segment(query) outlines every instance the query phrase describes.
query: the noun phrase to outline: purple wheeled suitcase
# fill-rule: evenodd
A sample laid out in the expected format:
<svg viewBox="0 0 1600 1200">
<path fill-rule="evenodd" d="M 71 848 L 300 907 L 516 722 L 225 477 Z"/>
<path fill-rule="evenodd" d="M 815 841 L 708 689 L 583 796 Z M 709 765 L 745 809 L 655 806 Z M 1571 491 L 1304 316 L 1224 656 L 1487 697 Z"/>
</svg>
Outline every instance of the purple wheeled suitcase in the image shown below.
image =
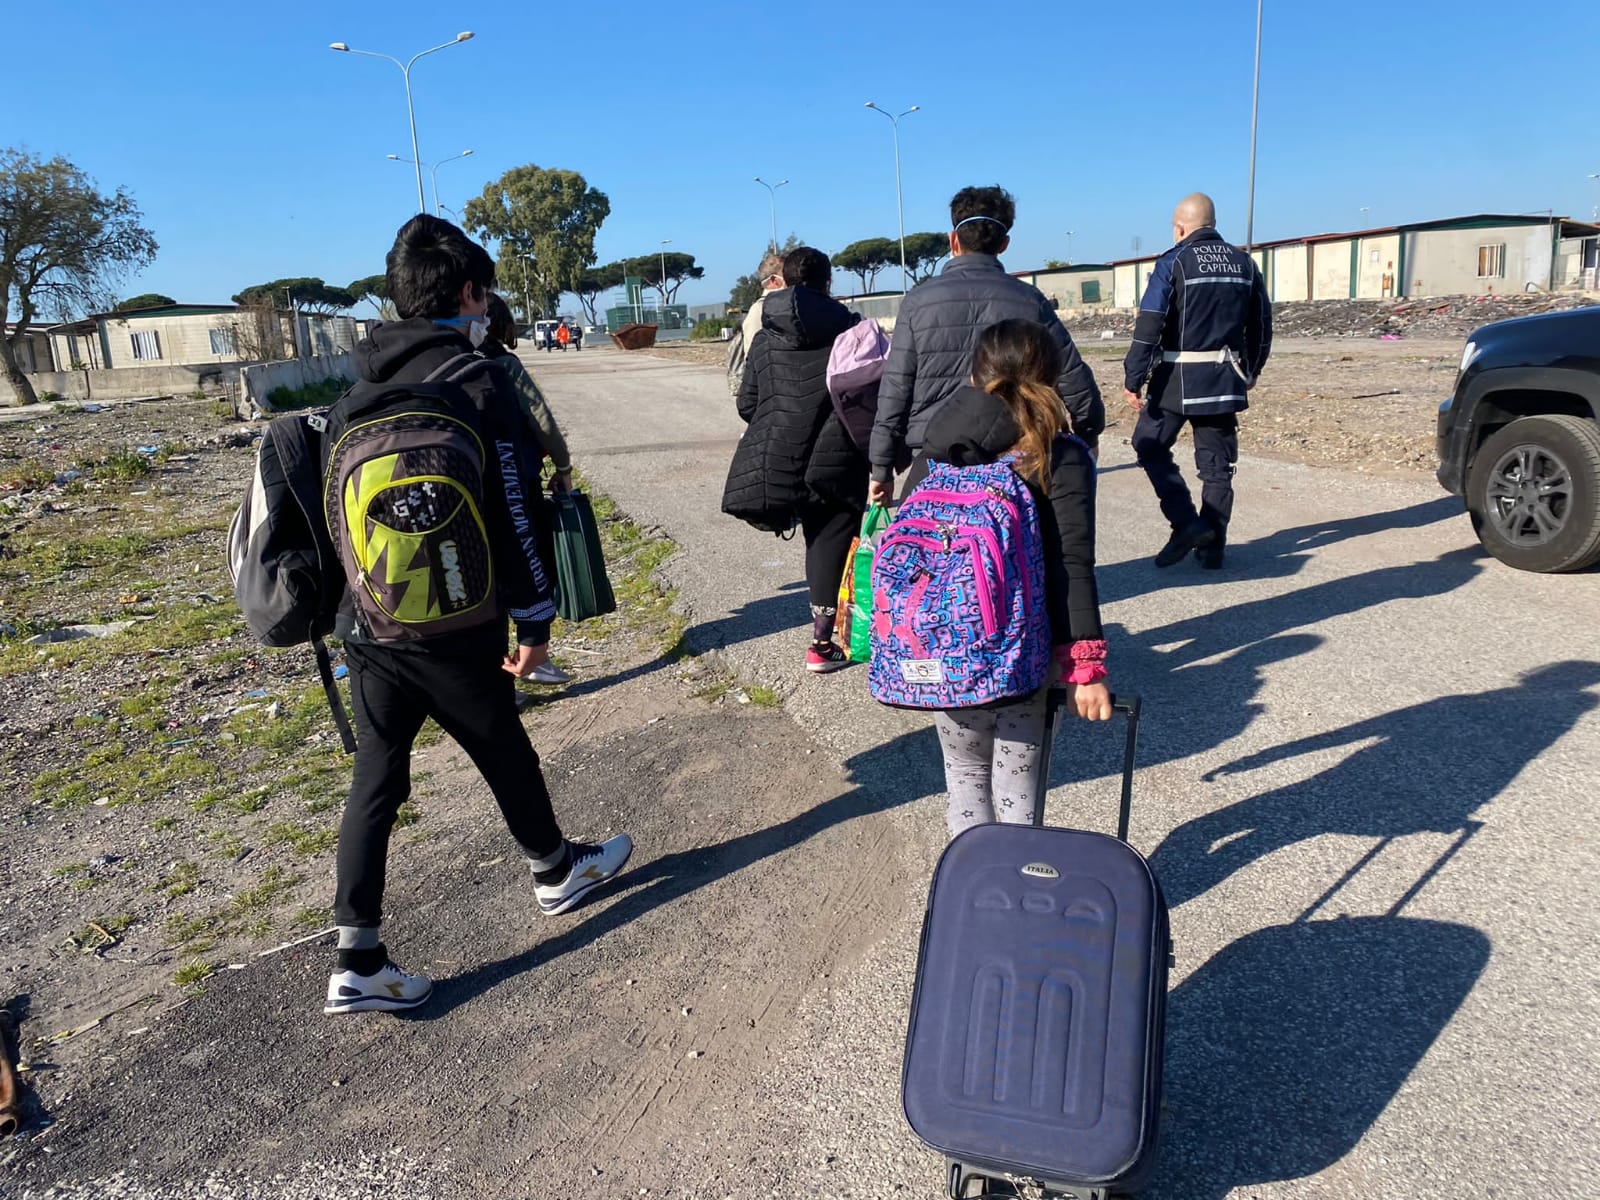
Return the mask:
<svg viewBox="0 0 1600 1200">
<path fill-rule="evenodd" d="M 1091 1200 L 1138 1191 L 1153 1171 L 1160 1109 L 1165 1005 L 1170 949 L 1166 904 L 1145 859 L 1126 842 L 1140 706 L 1136 698 L 1114 704 L 1128 721 L 1118 836 L 1029 825 L 988 824 L 969 829 L 950 841 L 933 875 L 922 936 L 903 1070 L 903 1109 L 915 1134 L 947 1158 L 949 1197 L 989 1196 L 1002 1181 L 1023 1197 L 1063 1196 Z M 1059 722 L 1061 693 L 1051 693 L 1035 820 L 1042 820 L 1050 754 Z"/>
</svg>

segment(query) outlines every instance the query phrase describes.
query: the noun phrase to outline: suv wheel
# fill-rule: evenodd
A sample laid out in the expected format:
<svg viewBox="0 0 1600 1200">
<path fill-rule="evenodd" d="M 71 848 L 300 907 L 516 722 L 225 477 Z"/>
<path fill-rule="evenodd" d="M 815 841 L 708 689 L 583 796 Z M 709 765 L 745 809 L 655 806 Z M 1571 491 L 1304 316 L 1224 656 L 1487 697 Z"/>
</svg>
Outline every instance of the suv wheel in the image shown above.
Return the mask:
<svg viewBox="0 0 1600 1200">
<path fill-rule="evenodd" d="M 1567 415 L 1543 415 L 1519 418 L 1491 435 L 1474 455 L 1467 482 L 1467 505 L 1482 546 L 1496 558 L 1514 568 L 1537 572 L 1560 572 L 1578 570 L 1600 560 L 1600 429 L 1593 422 Z"/>
</svg>

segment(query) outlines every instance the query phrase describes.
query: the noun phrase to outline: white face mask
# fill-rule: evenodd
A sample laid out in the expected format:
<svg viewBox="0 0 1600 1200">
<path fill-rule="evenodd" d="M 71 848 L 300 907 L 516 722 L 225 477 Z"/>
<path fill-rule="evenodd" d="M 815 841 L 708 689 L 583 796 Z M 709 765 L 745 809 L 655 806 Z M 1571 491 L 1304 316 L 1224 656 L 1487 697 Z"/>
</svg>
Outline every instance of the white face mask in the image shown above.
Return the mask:
<svg viewBox="0 0 1600 1200">
<path fill-rule="evenodd" d="M 467 333 L 470 342 L 475 349 L 480 346 L 487 340 L 489 333 L 489 322 L 487 316 L 473 318 L 468 326 Z"/>
</svg>

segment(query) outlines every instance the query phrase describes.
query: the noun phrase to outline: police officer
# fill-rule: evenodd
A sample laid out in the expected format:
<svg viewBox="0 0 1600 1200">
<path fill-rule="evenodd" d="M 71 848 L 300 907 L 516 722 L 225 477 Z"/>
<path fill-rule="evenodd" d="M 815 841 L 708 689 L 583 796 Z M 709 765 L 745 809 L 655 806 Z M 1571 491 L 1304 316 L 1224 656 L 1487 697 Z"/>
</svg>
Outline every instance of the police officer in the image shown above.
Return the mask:
<svg viewBox="0 0 1600 1200">
<path fill-rule="evenodd" d="M 1226 242 L 1215 229 L 1215 207 L 1209 196 L 1196 192 L 1180 202 L 1172 215 L 1175 245 L 1156 261 L 1138 314 L 1133 341 L 1124 363 L 1126 401 L 1141 412 L 1131 441 L 1138 460 L 1151 482 L 1173 534 L 1154 560 L 1158 567 L 1171 567 L 1194 550 L 1202 567 L 1220 569 L 1233 502 L 1232 478 L 1237 457 L 1237 414 L 1248 406 L 1247 394 L 1267 362 L 1271 340 L 1271 304 L 1261 275 L 1250 255 Z M 1203 485 L 1199 512 L 1171 452 L 1184 424 L 1192 426 L 1196 471 Z"/>
</svg>

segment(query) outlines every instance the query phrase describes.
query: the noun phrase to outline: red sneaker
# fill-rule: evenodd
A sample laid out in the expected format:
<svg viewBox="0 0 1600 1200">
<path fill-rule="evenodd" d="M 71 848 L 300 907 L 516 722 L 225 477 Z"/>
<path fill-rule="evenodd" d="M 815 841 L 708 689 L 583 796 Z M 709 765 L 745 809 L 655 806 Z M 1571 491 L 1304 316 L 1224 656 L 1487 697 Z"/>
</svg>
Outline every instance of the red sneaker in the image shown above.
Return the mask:
<svg viewBox="0 0 1600 1200">
<path fill-rule="evenodd" d="M 807 651 L 805 667 L 808 672 L 823 673 L 834 671 L 847 666 L 849 661 L 841 647 L 832 641 L 824 644 L 813 644 Z"/>
</svg>

